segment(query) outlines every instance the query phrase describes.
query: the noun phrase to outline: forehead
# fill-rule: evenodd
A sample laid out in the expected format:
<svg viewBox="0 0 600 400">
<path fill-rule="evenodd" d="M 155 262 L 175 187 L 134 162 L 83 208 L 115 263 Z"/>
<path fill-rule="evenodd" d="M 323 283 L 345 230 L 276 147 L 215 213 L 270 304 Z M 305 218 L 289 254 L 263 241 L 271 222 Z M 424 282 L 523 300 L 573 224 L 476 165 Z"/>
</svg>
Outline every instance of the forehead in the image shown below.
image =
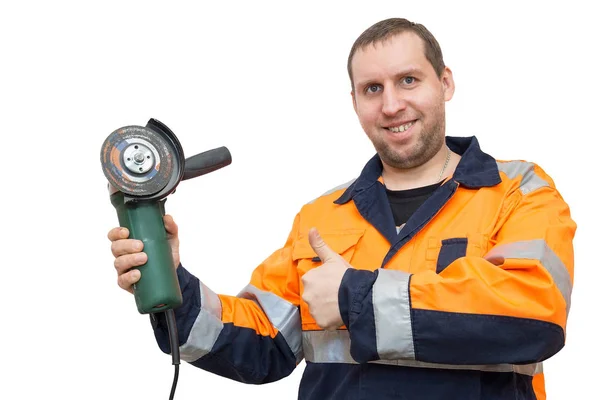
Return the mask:
<svg viewBox="0 0 600 400">
<path fill-rule="evenodd" d="M 373 43 L 356 51 L 352 61 L 352 72 L 355 81 L 359 81 L 378 78 L 388 75 L 394 75 L 401 71 L 409 69 L 416 69 L 425 72 L 436 73 L 427 59 L 425 55 L 424 43 L 420 37 L 414 33 L 409 31 L 395 35 L 383 41 Z"/>
</svg>

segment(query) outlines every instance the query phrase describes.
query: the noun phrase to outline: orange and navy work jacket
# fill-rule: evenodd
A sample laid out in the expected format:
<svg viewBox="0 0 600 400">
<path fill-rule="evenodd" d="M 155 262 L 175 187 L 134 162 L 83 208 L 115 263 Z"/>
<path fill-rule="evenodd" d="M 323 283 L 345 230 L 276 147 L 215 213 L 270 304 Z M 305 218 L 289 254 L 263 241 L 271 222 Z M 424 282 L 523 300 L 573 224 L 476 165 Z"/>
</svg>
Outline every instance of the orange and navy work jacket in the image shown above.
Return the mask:
<svg viewBox="0 0 600 400">
<path fill-rule="evenodd" d="M 563 348 L 573 281 L 573 240 L 576 228 L 568 207 L 549 176 L 532 162 L 496 160 L 481 150 L 475 137 L 446 137 L 448 147 L 462 157 L 454 173 L 417 210 L 401 229 L 396 228 L 381 176 L 382 165 L 378 155 L 370 159 L 357 179 L 330 191 L 301 208 L 285 244 L 254 270 L 249 285 L 236 296 L 217 295 L 181 265 L 177 271 L 185 303 L 176 311 L 182 359 L 198 367 L 238 381 L 256 384 L 278 380 L 290 374 L 303 359 L 307 363 L 297 397 L 301 399 L 486 399 L 545 399 L 542 363 Z M 344 325 L 336 331 L 323 331 L 315 322 L 302 299 L 302 275 L 322 264 L 308 242 L 308 230 L 316 226 L 325 242 L 354 267 L 345 273 L 337 296 Z M 170 352 L 167 328 L 162 318 L 152 318 L 156 338 L 163 352 Z"/>
</svg>

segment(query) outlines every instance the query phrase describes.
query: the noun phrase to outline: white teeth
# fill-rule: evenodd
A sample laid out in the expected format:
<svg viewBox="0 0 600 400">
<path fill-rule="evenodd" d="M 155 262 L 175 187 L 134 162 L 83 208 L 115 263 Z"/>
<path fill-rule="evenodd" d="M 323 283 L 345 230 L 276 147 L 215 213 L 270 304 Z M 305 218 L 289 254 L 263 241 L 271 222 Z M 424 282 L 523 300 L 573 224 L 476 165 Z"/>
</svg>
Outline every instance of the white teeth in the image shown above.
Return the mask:
<svg viewBox="0 0 600 400">
<path fill-rule="evenodd" d="M 389 127 L 388 129 L 393 132 L 397 133 L 398 132 L 403 132 L 410 128 L 414 123 L 414 122 L 415 121 L 407 123 L 407 124 L 396 127 Z"/>
</svg>

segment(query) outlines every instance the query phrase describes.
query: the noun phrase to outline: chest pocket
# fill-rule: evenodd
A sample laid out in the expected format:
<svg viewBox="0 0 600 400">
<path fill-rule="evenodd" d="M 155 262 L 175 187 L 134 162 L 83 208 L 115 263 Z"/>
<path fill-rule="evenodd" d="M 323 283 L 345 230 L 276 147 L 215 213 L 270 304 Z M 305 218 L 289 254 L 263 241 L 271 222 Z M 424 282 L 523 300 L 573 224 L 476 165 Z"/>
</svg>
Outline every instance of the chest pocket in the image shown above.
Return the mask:
<svg viewBox="0 0 600 400">
<path fill-rule="evenodd" d="M 343 231 L 337 231 L 319 232 L 325 243 L 334 251 L 342 256 L 347 262 L 351 262 L 358 243 L 364 234 L 364 230 L 345 230 Z M 292 251 L 292 258 L 297 264 L 297 270 L 300 283 L 300 291 L 302 294 L 303 290 L 301 280 L 302 276 L 310 270 L 320 266 L 322 262 L 311 247 L 307 236 L 301 236 L 294 244 Z M 307 304 L 301 301 L 300 306 L 300 310 L 303 330 L 321 330 L 310 314 Z"/>
<path fill-rule="evenodd" d="M 459 258 L 466 256 L 467 250 L 468 238 L 452 238 L 450 239 L 446 239 L 441 241 L 441 247 L 438 256 L 436 266 L 436 274 L 442 272 L 450 263 Z"/>
<path fill-rule="evenodd" d="M 461 257 L 470 256 L 482 257 L 487 249 L 486 244 L 486 239 L 485 235 L 476 234 L 465 237 L 461 237 L 441 239 L 433 238 L 429 238 L 429 246 L 426 259 L 435 266 L 436 273 L 440 273 L 445 269 L 453 262 Z"/>
<path fill-rule="evenodd" d="M 346 261 L 350 262 L 356 249 L 356 245 L 364 234 L 364 230 L 356 230 L 331 231 L 327 232 L 319 232 L 325 243 L 334 251 L 342 256 Z M 293 260 L 298 262 L 299 273 L 303 274 L 308 271 L 311 267 L 315 267 L 321 265 L 321 261 L 311 246 L 308 240 L 308 236 L 301 236 L 295 243 L 292 252 L 292 256 Z M 310 267 L 307 269 L 300 267 Z"/>
</svg>

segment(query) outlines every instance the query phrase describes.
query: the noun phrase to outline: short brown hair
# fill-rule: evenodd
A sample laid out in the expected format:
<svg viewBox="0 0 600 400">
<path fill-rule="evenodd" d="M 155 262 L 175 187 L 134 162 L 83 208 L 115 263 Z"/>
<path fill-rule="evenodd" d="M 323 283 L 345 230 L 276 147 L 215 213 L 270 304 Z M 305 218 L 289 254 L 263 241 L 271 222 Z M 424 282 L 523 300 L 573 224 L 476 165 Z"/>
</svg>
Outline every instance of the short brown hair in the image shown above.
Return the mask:
<svg viewBox="0 0 600 400">
<path fill-rule="evenodd" d="M 425 55 L 439 77 L 441 77 L 445 67 L 441 49 L 435 37 L 421 24 L 415 23 L 403 18 L 390 18 L 376 23 L 363 32 L 356 40 L 353 45 L 349 54 L 347 65 L 348 72 L 352 87 L 352 91 L 354 91 L 354 84 L 351 63 L 356 51 L 374 43 L 381 42 L 398 34 L 408 31 L 413 32 L 419 36 L 423 41 L 425 50 Z"/>
</svg>

